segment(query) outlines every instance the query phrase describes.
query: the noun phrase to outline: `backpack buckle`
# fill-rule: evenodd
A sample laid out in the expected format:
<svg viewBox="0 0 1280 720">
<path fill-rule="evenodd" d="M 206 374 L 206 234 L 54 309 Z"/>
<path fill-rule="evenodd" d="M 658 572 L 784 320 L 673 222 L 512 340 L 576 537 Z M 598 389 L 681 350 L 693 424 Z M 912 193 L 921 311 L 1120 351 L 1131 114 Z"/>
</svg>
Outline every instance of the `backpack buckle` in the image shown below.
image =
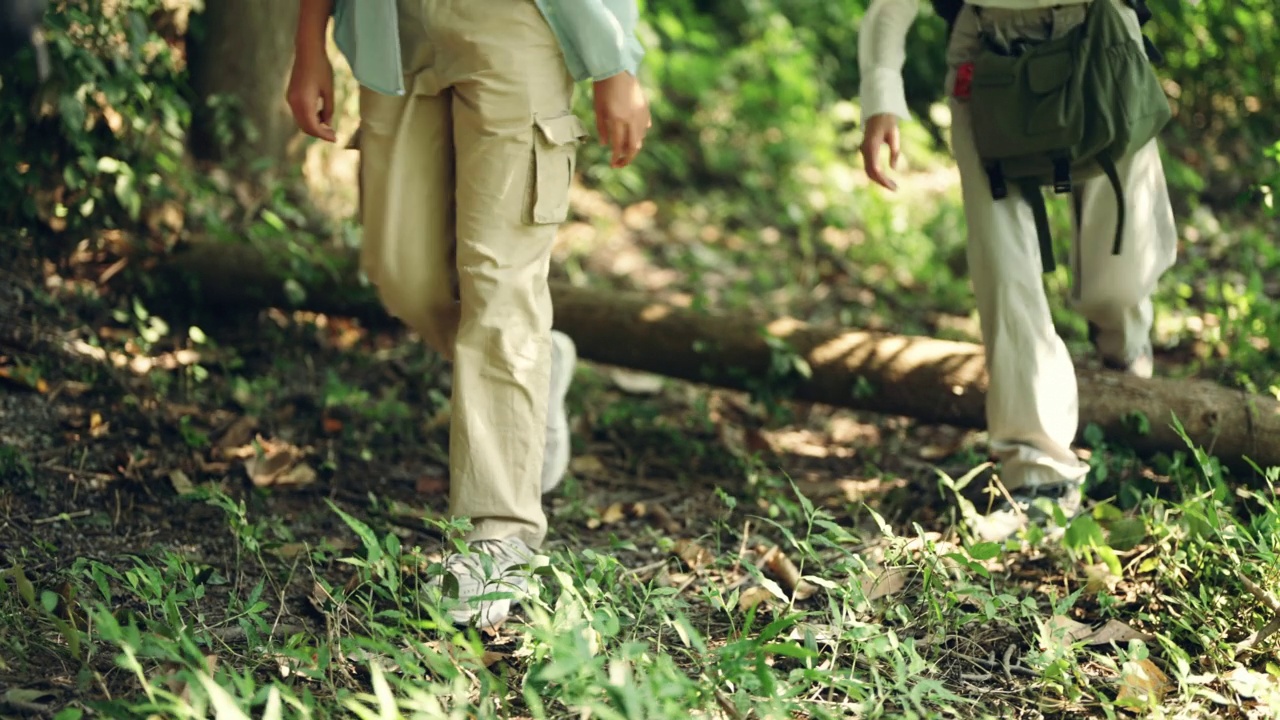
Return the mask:
<svg viewBox="0 0 1280 720">
<path fill-rule="evenodd" d="M 1053 188 L 1056 194 L 1065 194 L 1071 192 L 1072 188 L 1071 173 L 1070 162 L 1065 158 L 1056 158 L 1053 162 Z"/>
</svg>

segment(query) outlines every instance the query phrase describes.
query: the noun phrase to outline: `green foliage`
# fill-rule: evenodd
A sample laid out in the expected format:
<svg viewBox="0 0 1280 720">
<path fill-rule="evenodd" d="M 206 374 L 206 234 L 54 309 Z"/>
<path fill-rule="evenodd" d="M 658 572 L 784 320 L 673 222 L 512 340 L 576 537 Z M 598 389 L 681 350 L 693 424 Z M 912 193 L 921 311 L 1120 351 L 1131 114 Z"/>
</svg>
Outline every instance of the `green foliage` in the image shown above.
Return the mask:
<svg viewBox="0 0 1280 720">
<path fill-rule="evenodd" d="M 849 165 L 856 165 L 858 109 L 850 103 L 859 92 L 858 34 L 869 0 L 731 0 L 713 5 L 695 0 L 643 0 L 648 55 L 644 66 L 654 93 L 655 134 L 633 169 L 620 175 L 595 162 L 592 178 L 618 197 L 640 196 L 667 188 L 706 187 L 739 218 L 767 217 L 784 228 L 824 222 L 842 225 L 858 217 L 849 205 Z M 1202 193 L 1217 202 L 1260 207 L 1280 170 L 1275 159 L 1257 151 L 1280 138 L 1280 120 L 1263 108 L 1280 90 L 1280 80 L 1268 70 L 1280 62 L 1280 34 L 1275 33 L 1275 13 L 1269 0 L 1209 0 L 1199 3 L 1155 3 L 1155 17 L 1145 28 L 1168 60 L 1159 70 L 1178 115 L 1166 133 L 1170 182 L 1194 200 Z M 947 133 L 935 123 L 929 108 L 943 97 L 945 26 L 923 2 L 921 14 L 908 34 L 904 84 L 914 117 L 941 150 Z"/>
<path fill-rule="evenodd" d="M 179 53 L 156 28 L 153 21 L 169 4 L 160 0 L 73 0 L 52 4 L 46 23 L 53 73 L 45 87 L 37 87 L 29 53 L 4 69 L 0 99 L 0 129 L 6 140 L 0 147 L 0 220 L 9 226 L 30 226 L 38 219 L 57 228 L 115 228 L 137 225 L 145 208 L 180 196 L 174 180 L 184 166 L 186 128 L 190 125 L 191 107 L 185 95 L 184 67 Z"/>
</svg>

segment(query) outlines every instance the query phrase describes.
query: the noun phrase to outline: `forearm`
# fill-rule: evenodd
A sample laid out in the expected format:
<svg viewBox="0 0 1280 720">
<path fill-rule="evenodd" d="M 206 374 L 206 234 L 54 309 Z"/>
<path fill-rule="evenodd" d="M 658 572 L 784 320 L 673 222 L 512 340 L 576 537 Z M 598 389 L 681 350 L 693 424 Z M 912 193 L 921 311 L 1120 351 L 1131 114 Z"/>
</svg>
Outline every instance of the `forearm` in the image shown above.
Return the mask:
<svg viewBox="0 0 1280 720">
<path fill-rule="evenodd" d="M 902 77 L 905 55 L 906 36 L 918 12 L 918 0 L 873 0 L 864 17 L 859 34 L 859 64 L 861 79 L 860 97 L 864 118 L 887 112 L 906 120 L 909 116 Z"/>
<path fill-rule="evenodd" d="M 295 39 L 295 51 L 299 53 L 324 53 L 326 44 L 327 27 L 333 8 L 333 0 L 300 0 L 299 15 Z"/>
</svg>

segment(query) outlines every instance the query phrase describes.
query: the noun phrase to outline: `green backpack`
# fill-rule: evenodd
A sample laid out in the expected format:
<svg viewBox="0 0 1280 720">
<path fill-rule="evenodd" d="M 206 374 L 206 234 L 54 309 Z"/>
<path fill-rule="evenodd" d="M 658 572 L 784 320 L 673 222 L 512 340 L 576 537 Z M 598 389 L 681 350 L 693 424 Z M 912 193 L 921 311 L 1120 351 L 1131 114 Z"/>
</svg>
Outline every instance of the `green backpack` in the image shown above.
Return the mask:
<svg viewBox="0 0 1280 720">
<path fill-rule="evenodd" d="M 976 144 L 996 200 L 1007 197 L 1009 184 L 1018 188 L 1033 208 L 1045 273 L 1055 268 L 1049 224 L 1041 187 L 1052 187 L 1057 194 L 1070 193 L 1078 182 L 1106 174 L 1117 196 L 1118 218 L 1113 253 L 1120 254 L 1125 216 L 1125 199 L 1116 164 L 1154 139 L 1173 116 L 1168 102 L 1145 49 L 1134 41 L 1114 0 L 1092 0 L 1085 22 L 1061 38 L 1020 47 L 1012 53 L 989 45 L 973 62 L 969 99 Z M 1078 221 L 1082 209 L 1078 196 L 1074 205 Z"/>
</svg>

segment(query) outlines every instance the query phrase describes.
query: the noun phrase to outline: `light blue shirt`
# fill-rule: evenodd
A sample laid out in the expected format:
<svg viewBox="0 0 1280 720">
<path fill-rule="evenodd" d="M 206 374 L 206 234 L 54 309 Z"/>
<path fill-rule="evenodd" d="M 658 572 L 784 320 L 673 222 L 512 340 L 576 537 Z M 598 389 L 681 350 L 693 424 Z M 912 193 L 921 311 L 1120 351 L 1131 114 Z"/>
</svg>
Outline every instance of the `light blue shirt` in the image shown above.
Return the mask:
<svg viewBox="0 0 1280 720">
<path fill-rule="evenodd" d="M 569 71 L 576 81 L 604 79 L 622 72 L 636 73 L 645 52 L 636 37 L 638 14 L 635 0 L 535 0 L 561 45 Z M 347 60 L 357 81 L 374 91 L 392 95 L 404 95 L 405 83 L 399 43 L 397 0 L 334 0 L 334 40 Z"/>
</svg>

